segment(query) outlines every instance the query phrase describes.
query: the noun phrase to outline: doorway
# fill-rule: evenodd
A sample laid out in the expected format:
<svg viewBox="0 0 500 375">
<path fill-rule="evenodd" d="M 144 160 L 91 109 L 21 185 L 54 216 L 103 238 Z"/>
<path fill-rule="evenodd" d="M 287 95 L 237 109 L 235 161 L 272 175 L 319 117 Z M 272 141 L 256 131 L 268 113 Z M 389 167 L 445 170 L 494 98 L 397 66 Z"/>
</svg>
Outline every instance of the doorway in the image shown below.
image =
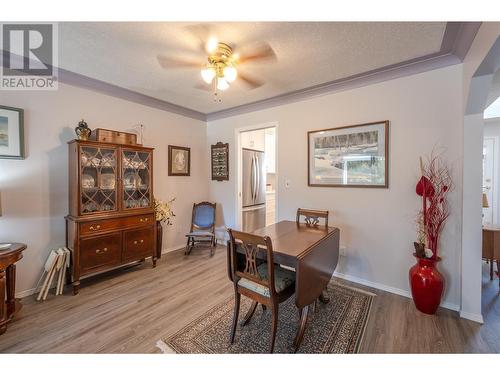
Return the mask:
<svg viewBox="0 0 500 375">
<path fill-rule="evenodd" d="M 276 158 L 277 152 L 277 124 L 272 123 L 237 129 L 238 161 L 237 166 L 238 188 L 236 207 L 239 226 L 242 231 L 251 232 L 255 230 L 275 223 L 277 219 L 277 162 Z"/>
<path fill-rule="evenodd" d="M 489 105 L 492 96 L 496 93 L 495 86 L 498 81 L 500 65 L 500 38 L 496 37 L 489 51 L 478 66 L 474 60 L 467 62 L 466 67 L 475 68 L 468 89 L 468 95 L 465 105 L 463 128 L 463 179 L 462 202 L 462 242 L 461 265 L 461 297 L 460 316 L 472 320 L 482 323 L 484 318 L 488 319 L 488 307 L 494 306 L 496 310 L 500 303 L 498 299 L 498 279 L 494 283 L 490 276 L 491 260 L 488 265 L 485 261 L 485 245 L 494 230 L 489 230 L 483 220 L 496 221 L 495 207 L 490 211 L 488 206 L 497 201 L 498 190 L 495 185 L 496 165 L 498 165 L 498 152 L 494 155 L 499 143 L 491 140 L 485 141 L 484 136 L 491 138 L 491 134 L 485 134 L 485 111 Z M 493 284 L 496 288 L 494 294 L 490 293 L 491 296 L 495 295 L 495 301 L 488 301 L 486 289 L 493 291 Z M 485 288 L 485 282 L 492 288 Z"/>
</svg>

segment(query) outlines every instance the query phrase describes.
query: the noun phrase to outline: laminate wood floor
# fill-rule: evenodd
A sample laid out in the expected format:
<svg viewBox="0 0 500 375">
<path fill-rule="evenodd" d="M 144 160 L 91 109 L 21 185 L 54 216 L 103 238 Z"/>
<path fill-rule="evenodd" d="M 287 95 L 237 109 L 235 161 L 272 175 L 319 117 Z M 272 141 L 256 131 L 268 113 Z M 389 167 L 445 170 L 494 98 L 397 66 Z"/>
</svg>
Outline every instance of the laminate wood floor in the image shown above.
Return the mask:
<svg viewBox="0 0 500 375">
<path fill-rule="evenodd" d="M 116 271 L 93 279 L 83 280 L 79 296 L 72 296 L 70 288 L 66 289 L 65 295 L 56 297 L 50 294 L 46 301 L 41 303 L 35 301 L 33 296 L 22 299 L 24 307 L 0 338 L 0 352 L 7 353 L 158 353 L 155 342 L 174 333 L 209 308 L 219 303 L 232 294 L 232 286 L 227 277 L 225 248 L 218 247 L 215 256 L 210 259 L 208 249 L 194 249 L 190 256 L 184 256 L 181 250 L 163 256 L 156 269 L 151 269 L 151 262 Z M 500 352 L 500 309 L 498 280 L 489 282 L 486 269 L 483 281 L 483 311 L 486 323 L 482 325 L 458 318 L 458 313 L 441 308 L 434 317 L 417 312 L 411 299 L 339 280 L 376 293 L 361 351 L 372 353 L 441 353 Z"/>
</svg>

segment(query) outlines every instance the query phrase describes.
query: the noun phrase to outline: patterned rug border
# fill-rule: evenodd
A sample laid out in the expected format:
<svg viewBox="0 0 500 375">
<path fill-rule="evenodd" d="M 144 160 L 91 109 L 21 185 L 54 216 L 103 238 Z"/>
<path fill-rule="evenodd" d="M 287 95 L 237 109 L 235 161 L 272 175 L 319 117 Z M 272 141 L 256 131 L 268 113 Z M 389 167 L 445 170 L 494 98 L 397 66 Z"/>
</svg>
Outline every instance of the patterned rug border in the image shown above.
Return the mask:
<svg viewBox="0 0 500 375">
<path fill-rule="evenodd" d="M 198 323 L 204 319 L 206 315 L 218 310 L 224 305 L 235 299 L 234 296 L 230 296 L 216 304 L 192 320 L 176 332 L 163 339 L 158 340 L 155 345 L 163 354 L 194 354 L 192 353 L 182 353 L 170 342 L 173 338 L 181 334 L 190 328 L 194 324 Z M 364 338 L 368 324 L 369 316 L 373 305 L 373 301 L 377 294 L 360 288 L 344 284 L 344 283 L 336 281 L 331 281 L 328 286 L 337 286 L 363 294 L 370 297 L 368 307 L 364 313 L 363 316 L 365 324 L 364 323 L 363 329 L 354 346 L 356 354 L 358 350 L 359 350 Z M 231 353 L 219 353 L 222 354 L 233 354 Z"/>
</svg>

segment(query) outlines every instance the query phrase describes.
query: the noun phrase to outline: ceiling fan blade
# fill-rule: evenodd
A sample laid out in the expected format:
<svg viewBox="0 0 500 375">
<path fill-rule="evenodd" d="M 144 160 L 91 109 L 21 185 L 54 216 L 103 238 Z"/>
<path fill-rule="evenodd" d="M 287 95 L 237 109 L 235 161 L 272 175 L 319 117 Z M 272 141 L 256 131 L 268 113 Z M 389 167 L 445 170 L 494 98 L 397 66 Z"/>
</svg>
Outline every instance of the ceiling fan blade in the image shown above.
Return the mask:
<svg viewBox="0 0 500 375">
<path fill-rule="evenodd" d="M 159 56 L 158 54 L 157 59 L 161 67 L 165 69 L 182 68 L 201 68 L 202 64 L 198 61 L 182 59 L 168 57 L 160 55 Z"/>
<path fill-rule="evenodd" d="M 273 61 L 277 60 L 276 54 L 272 48 L 268 43 L 263 42 L 255 47 L 249 48 L 245 51 L 245 50 L 241 53 L 238 59 L 238 63 L 245 63 L 259 61 Z"/>
<path fill-rule="evenodd" d="M 244 83 L 252 89 L 258 88 L 264 84 L 263 82 L 249 76 L 240 72 L 238 74 L 238 78 Z"/>
<path fill-rule="evenodd" d="M 204 24 L 194 24 L 185 26 L 185 30 L 196 40 L 197 49 L 205 54 L 208 52 L 206 50 L 208 39 L 215 36 L 214 27 L 210 24 L 206 23 Z"/>
<path fill-rule="evenodd" d="M 212 84 L 206 84 L 201 82 L 192 87 L 200 90 L 207 91 L 212 91 Z"/>
</svg>

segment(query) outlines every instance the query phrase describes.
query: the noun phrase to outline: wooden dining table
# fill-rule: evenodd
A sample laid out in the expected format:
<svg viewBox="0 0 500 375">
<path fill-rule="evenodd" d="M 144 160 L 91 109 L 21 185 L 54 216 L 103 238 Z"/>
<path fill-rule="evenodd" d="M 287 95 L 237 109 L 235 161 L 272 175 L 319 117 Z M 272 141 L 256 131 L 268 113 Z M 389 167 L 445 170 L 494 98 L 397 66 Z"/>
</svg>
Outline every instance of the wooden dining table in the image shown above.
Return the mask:
<svg viewBox="0 0 500 375">
<path fill-rule="evenodd" d="M 318 299 L 324 303 L 329 303 L 328 298 L 324 295 L 324 291 L 329 283 L 337 265 L 339 256 L 339 249 L 340 229 L 333 227 L 313 226 L 293 221 L 282 221 L 254 231 L 253 234 L 270 237 L 272 241 L 274 262 L 295 269 L 296 277 L 295 304 L 299 310 L 300 321 L 294 343 L 295 351 L 299 348 L 304 334 L 311 305 Z"/>
</svg>

